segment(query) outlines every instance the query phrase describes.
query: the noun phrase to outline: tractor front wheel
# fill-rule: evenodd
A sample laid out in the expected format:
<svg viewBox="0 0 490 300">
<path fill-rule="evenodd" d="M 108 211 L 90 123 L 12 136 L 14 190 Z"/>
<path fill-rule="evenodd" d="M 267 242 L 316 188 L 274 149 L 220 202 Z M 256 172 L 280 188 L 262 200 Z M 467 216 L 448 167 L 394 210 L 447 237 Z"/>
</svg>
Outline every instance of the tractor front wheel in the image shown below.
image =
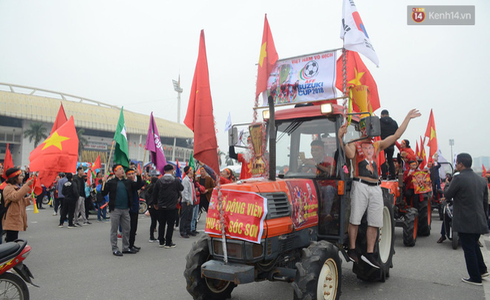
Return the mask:
<svg viewBox="0 0 490 300">
<path fill-rule="evenodd" d="M 295 280 L 292 285 L 294 290 L 294 300 L 307 299 L 314 299 L 335 300 L 339 299 L 341 290 L 341 262 L 338 248 L 332 244 L 326 241 L 312 242 L 309 247 L 302 250 L 301 262 L 296 263 L 297 273 Z"/>
</svg>

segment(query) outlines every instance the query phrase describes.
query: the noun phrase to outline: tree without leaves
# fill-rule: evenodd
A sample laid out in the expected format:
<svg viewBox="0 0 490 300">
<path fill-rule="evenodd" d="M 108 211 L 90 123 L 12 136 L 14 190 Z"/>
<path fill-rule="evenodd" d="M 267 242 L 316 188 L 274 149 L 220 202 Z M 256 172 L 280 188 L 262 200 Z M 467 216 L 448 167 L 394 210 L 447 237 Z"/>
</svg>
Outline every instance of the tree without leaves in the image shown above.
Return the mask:
<svg viewBox="0 0 490 300">
<path fill-rule="evenodd" d="M 40 122 L 35 122 L 30 124 L 30 128 L 25 131 L 24 132 L 24 138 L 29 138 L 29 142 L 35 141 L 34 142 L 34 148 L 38 148 L 37 147 L 41 141 L 46 139 L 49 136 L 45 133 L 47 132 L 47 128 Z"/>
<path fill-rule="evenodd" d="M 79 157 L 79 161 L 81 161 L 81 155 L 83 150 L 85 146 L 88 142 L 88 140 L 87 139 L 83 137 L 83 135 L 85 131 L 84 129 L 80 129 L 77 131 L 78 141 L 79 139 L 78 149 Z"/>
</svg>

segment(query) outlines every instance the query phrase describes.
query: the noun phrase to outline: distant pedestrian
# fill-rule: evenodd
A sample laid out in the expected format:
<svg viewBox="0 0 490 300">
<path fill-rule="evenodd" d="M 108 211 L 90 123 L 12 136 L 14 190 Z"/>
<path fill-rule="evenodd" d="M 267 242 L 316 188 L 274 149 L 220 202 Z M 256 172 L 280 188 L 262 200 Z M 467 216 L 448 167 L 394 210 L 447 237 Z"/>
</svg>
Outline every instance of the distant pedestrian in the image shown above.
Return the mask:
<svg viewBox="0 0 490 300">
<path fill-rule="evenodd" d="M 181 237 L 185 238 L 189 238 L 191 231 L 191 223 L 193 208 L 193 204 L 196 198 L 196 194 L 193 179 L 194 174 L 193 169 L 189 166 L 184 167 L 184 178 L 182 182 L 183 188 L 181 205 L 180 222 L 180 226 L 179 226 Z"/>
<path fill-rule="evenodd" d="M 157 227 L 158 220 L 158 216 L 159 217 L 157 208 L 158 206 L 158 200 L 156 196 L 154 194 L 154 190 L 156 183 L 158 180 L 158 178 L 154 176 L 150 178 L 150 183 L 146 188 L 145 198 L 147 205 L 151 220 L 150 227 L 150 231 L 149 242 L 151 243 L 156 242 L 159 240 L 155 238 L 155 231 Z"/>
<path fill-rule="evenodd" d="M 64 198 L 65 198 L 62 192 L 63 185 L 67 182 L 67 178 L 65 177 L 65 173 L 62 172 L 58 174 L 60 178 L 58 181 L 56 185 L 57 197 L 55 198 L 54 209 L 54 215 L 56 216 L 58 213 L 58 208 L 59 210 L 61 215 L 61 211 L 63 203 Z"/>
<path fill-rule="evenodd" d="M 153 195 L 153 204 L 157 206 L 159 227 L 158 232 L 159 247 L 172 248 L 176 246 L 173 242 L 172 238 L 173 236 L 173 226 L 178 215 L 177 211 L 177 206 L 180 192 L 184 190 L 184 186 L 179 179 L 173 176 L 173 165 L 167 164 L 164 168 L 165 174 L 156 182 L 152 193 Z M 186 208 L 186 216 L 188 216 L 190 212 Z M 184 223 L 181 221 L 181 229 Z M 185 168 L 189 170 L 189 166 Z M 190 228 L 190 222 L 189 224 L 189 230 Z"/>
<path fill-rule="evenodd" d="M 73 173 L 66 173 L 66 180 L 63 185 L 62 192 L 64 196 L 63 203 L 61 209 L 59 227 L 63 227 L 64 221 L 68 218 L 68 228 L 76 228 L 74 221 L 74 216 L 75 206 L 79 198 L 79 191 L 77 182 L 73 178 Z"/>
<path fill-rule="evenodd" d="M 124 176 L 124 169 L 121 164 L 114 165 L 114 173 L 115 177 L 111 180 L 107 180 L 108 174 L 105 175 L 102 180 L 105 185 L 101 192 L 103 196 L 109 194 L 109 210 L 111 213 L 111 219 L 110 239 L 113 255 L 118 256 L 122 256 L 123 254 L 133 254 L 138 252 L 129 247 L 130 223 L 129 209 L 132 205 L 132 189 L 137 187 L 141 182 L 141 177 L 138 175 L 138 181 L 134 182 L 129 181 Z M 119 225 L 121 225 L 122 231 L 122 254 L 117 244 L 117 233 Z"/>
<path fill-rule="evenodd" d="M 381 113 L 380 123 L 381 131 L 381 138 L 382 140 L 389 136 L 394 134 L 398 128 L 397 122 L 390 117 L 388 110 L 384 109 Z M 386 174 L 386 170 L 382 168 L 382 178 L 387 179 L 389 173 L 389 180 L 396 180 L 395 172 L 395 168 L 393 160 L 394 148 L 395 144 L 393 144 L 384 149 L 384 151 L 389 168 L 388 170 L 388 174 Z"/>
<path fill-rule="evenodd" d="M 130 169 L 126 172 L 127 180 L 131 182 L 135 182 L 138 184 L 132 184 L 131 194 L 130 197 L 132 197 L 132 202 L 129 213 L 130 215 L 130 230 L 129 245 L 130 249 L 138 251 L 142 248 L 135 245 L 136 234 L 137 230 L 139 213 L 139 197 L 138 190 L 142 188 L 145 183 L 143 182 L 140 174 L 136 175 L 135 169 Z"/>
<path fill-rule="evenodd" d="M 475 285 L 482 285 L 482 277 L 488 277 L 490 274 L 484 261 L 478 242 L 480 235 L 488 233 L 486 212 L 488 211 L 488 189 L 487 184 L 483 178 L 475 173 L 471 170 L 472 158 L 468 153 L 459 153 L 456 159 L 456 171 L 461 172 L 454 176 L 451 182 L 447 182 L 444 190 L 444 194 L 447 199 L 453 199 L 453 218 L 452 222 L 454 231 L 458 232 L 461 244 L 464 252 L 465 260 L 469 278 L 462 278 L 462 282 Z"/>
<path fill-rule="evenodd" d="M 7 210 L 3 219 L 2 218 L 3 229 L 6 233 L 5 241 L 8 242 L 17 240 L 19 231 L 26 231 L 28 226 L 27 221 L 26 206 L 31 205 L 31 197 L 25 194 L 29 194 L 30 188 L 33 182 L 33 178 L 31 178 L 21 187 L 23 180 L 22 171 L 18 168 L 11 168 L 6 171 L 7 180 L 7 184 L 3 190 L 4 203 Z"/>
<path fill-rule="evenodd" d="M 83 225 L 87 225 L 91 224 L 87 219 L 86 215 L 85 214 L 85 192 L 86 176 L 84 172 L 82 167 L 78 167 L 77 170 L 77 174 L 74 178 L 75 181 L 76 179 L 78 190 L 79 198 L 75 206 L 74 217 L 74 224 L 78 226 L 82 226 L 79 222 L 79 218 L 81 217 L 83 222 Z"/>
</svg>

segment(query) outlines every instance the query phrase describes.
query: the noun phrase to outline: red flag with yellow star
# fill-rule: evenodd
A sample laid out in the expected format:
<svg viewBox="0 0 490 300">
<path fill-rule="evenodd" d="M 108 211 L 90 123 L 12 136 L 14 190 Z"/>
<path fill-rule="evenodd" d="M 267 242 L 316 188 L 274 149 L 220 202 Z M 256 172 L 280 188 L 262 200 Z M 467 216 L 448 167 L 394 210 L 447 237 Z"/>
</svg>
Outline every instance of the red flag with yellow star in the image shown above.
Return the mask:
<svg viewBox="0 0 490 300">
<path fill-rule="evenodd" d="M 278 55 L 275 47 L 272 35 L 267 18 L 267 15 L 265 15 L 264 27 L 260 53 L 258 65 L 257 81 L 256 88 L 256 99 L 261 93 L 267 89 L 267 83 L 271 72 L 274 65 L 278 59 Z"/>
<path fill-rule="evenodd" d="M 432 108 L 431 111 L 427 128 L 425 135 L 425 136 L 429 138 L 429 140 L 427 144 L 430 148 L 429 153 L 429 157 L 431 157 L 436 153 L 438 148 L 436 132 L 435 123 Z"/>
<path fill-rule="evenodd" d="M 39 172 L 38 181 L 48 188 L 53 182 L 59 172 L 75 172 L 77 164 L 78 154 L 78 139 L 74 123 L 73 117 L 69 117 L 71 118 L 50 135 L 47 139 L 31 152 L 29 157 L 30 163 L 29 167 L 32 172 Z"/>
<path fill-rule="evenodd" d="M 380 104 L 376 82 L 375 81 L 368 69 L 365 65 L 357 52 L 351 51 L 346 51 L 346 69 L 347 91 L 350 86 L 364 85 L 368 86 L 369 93 L 368 94 L 368 106 L 371 112 L 373 112 L 380 108 Z M 338 58 L 337 63 L 336 88 L 342 91 L 343 89 L 343 54 Z M 353 103 L 353 112 L 361 112 L 358 106 Z"/>
<path fill-rule="evenodd" d="M 54 123 L 50 134 L 54 133 L 57 129 L 63 125 L 67 120 L 66 114 L 63 107 L 62 103 L 61 103 L 57 116 Z"/>
</svg>

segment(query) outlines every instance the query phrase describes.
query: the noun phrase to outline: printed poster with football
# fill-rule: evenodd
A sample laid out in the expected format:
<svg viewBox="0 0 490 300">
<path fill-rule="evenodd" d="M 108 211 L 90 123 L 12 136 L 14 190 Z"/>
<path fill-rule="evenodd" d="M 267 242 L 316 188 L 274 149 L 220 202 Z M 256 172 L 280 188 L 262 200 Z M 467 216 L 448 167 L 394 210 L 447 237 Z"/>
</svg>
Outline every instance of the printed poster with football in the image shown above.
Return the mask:
<svg viewBox="0 0 490 300">
<path fill-rule="evenodd" d="M 222 195 L 225 232 L 226 236 L 256 243 L 260 243 L 263 232 L 263 222 L 267 214 L 267 199 L 256 193 L 222 189 Z M 217 189 L 214 189 L 210 202 L 207 215 L 205 230 L 206 233 L 220 235 L 222 234 L 220 220 Z"/>
<path fill-rule="evenodd" d="M 276 105 L 282 104 L 331 99 L 336 97 L 335 79 L 336 79 L 336 51 L 328 51 L 321 53 L 313 54 L 294 58 L 281 60 L 277 61 L 270 75 L 268 82 L 267 90 L 263 94 L 263 106 L 268 106 L 268 96 L 272 95 Z"/>
<path fill-rule="evenodd" d="M 413 174 L 412 182 L 414 186 L 414 190 L 415 194 L 420 194 L 427 193 L 431 191 L 432 191 L 432 186 L 429 173 L 427 172 L 422 171 L 418 171 Z"/>
</svg>

